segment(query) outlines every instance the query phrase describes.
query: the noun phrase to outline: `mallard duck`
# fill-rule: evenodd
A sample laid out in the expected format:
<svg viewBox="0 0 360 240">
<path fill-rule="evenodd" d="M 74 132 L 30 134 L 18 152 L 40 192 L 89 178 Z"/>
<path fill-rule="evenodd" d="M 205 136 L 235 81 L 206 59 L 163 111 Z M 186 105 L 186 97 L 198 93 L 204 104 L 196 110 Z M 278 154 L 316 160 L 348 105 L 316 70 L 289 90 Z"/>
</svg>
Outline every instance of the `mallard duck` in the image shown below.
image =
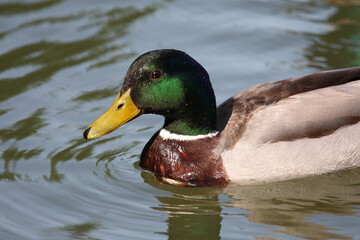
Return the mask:
<svg viewBox="0 0 360 240">
<path fill-rule="evenodd" d="M 149 51 L 140 56 L 133 62 L 128 70 L 118 97 L 108 111 L 86 128 L 82 136 L 87 139 L 98 137 L 107 134 L 129 121 L 143 114 L 151 113 L 165 116 L 163 128 L 156 132 L 145 146 L 140 158 L 140 166 L 144 169 L 152 172 L 163 182 L 179 186 L 224 186 L 230 183 L 249 184 L 259 184 L 264 182 L 284 180 L 322 174 L 360 166 L 360 67 L 321 72 L 286 80 L 261 84 L 240 92 L 217 107 L 213 90 L 207 71 L 195 60 L 183 51 L 169 49 Z"/>
</svg>

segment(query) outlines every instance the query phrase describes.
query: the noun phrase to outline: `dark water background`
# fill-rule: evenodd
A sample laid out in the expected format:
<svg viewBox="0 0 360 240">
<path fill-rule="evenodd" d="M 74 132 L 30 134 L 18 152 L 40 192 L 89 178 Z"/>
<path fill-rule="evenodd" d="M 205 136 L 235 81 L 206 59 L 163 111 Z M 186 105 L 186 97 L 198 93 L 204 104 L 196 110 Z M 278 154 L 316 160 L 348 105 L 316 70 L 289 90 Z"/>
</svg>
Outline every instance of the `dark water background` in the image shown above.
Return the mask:
<svg viewBox="0 0 360 240">
<path fill-rule="evenodd" d="M 157 116 L 144 116 L 99 139 L 87 141 L 82 138 L 82 130 L 105 111 L 115 98 L 127 69 L 136 56 L 149 50 L 161 48 L 176 48 L 187 52 L 201 63 L 208 71 L 219 103 L 241 90 L 256 84 L 324 70 L 360 65 L 360 2 L 348 0 L 311 0 L 175 1 L 136 0 L 132 1 L 73 1 L 67 0 L 27 1 L 0 0 L 0 239 L 226 239 L 360 239 L 360 169 L 330 175 L 259 186 L 241 186 L 218 189 L 176 188 L 159 183 L 151 174 L 141 171 L 138 164 L 139 156 L 144 145 L 154 132 L 161 127 L 163 119 Z"/>
</svg>

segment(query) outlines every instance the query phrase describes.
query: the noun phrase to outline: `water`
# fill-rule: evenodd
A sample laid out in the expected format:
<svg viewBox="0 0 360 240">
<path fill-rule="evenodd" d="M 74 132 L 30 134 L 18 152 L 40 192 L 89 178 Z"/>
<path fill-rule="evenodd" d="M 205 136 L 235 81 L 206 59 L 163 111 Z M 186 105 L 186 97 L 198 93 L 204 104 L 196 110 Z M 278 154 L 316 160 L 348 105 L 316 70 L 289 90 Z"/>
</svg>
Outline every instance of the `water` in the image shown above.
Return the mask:
<svg viewBox="0 0 360 240">
<path fill-rule="evenodd" d="M 176 188 L 159 183 L 150 173 L 142 172 L 139 166 L 139 155 L 144 145 L 156 130 L 161 127 L 162 119 L 158 116 L 144 116 L 99 139 L 88 141 L 82 139 L 82 130 L 105 111 L 115 98 L 127 69 L 136 56 L 149 50 L 161 48 L 176 48 L 187 52 L 201 63 L 209 71 L 219 103 L 241 90 L 256 84 L 328 69 L 356 66 L 360 65 L 360 3 L 356 1 L 261 0 L 235 1 L 75 1 L 56 0 L 40 1 L 24 1 L 2 0 L 0 6 L 0 239 L 316 239 L 360 239 L 360 169 L 328 175 L 259 186 L 235 186 L 213 189 Z"/>
</svg>

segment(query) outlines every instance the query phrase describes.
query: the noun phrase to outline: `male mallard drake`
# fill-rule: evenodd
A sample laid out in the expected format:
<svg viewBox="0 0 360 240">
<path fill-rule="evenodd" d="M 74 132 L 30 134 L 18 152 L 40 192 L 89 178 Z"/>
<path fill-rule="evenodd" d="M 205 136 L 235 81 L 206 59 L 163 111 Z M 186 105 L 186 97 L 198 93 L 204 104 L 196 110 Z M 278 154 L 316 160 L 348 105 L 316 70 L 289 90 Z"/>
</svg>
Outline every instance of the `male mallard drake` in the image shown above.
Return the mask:
<svg viewBox="0 0 360 240">
<path fill-rule="evenodd" d="M 143 54 L 132 63 L 127 73 L 118 97 L 108 111 L 89 126 L 83 134 L 86 139 L 102 136 L 144 113 L 162 114 L 165 118 L 164 127 L 156 133 L 146 145 L 141 155 L 140 167 L 154 173 L 160 180 L 175 185 L 198 186 L 213 186 L 226 185 L 231 182 L 246 184 L 281 180 L 331 172 L 360 166 L 360 67 L 322 72 L 276 82 L 272 82 L 252 87 L 235 95 L 216 108 L 215 96 L 206 70 L 186 53 L 176 50 L 155 50 Z"/>
</svg>

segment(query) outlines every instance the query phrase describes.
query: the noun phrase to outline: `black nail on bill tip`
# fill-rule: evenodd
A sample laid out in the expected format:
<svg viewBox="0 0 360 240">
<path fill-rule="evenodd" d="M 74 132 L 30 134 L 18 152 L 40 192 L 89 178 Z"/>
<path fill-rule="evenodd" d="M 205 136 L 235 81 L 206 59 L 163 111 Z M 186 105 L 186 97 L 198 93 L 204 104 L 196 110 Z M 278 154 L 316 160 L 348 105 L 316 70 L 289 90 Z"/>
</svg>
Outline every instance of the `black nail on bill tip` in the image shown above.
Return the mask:
<svg viewBox="0 0 360 240">
<path fill-rule="evenodd" d="M 88 134 L 91 129 L 91 127 L 87 128 L 83 133 L 83 137 L 86 139 L 88 139 Z"/>
</svg>

